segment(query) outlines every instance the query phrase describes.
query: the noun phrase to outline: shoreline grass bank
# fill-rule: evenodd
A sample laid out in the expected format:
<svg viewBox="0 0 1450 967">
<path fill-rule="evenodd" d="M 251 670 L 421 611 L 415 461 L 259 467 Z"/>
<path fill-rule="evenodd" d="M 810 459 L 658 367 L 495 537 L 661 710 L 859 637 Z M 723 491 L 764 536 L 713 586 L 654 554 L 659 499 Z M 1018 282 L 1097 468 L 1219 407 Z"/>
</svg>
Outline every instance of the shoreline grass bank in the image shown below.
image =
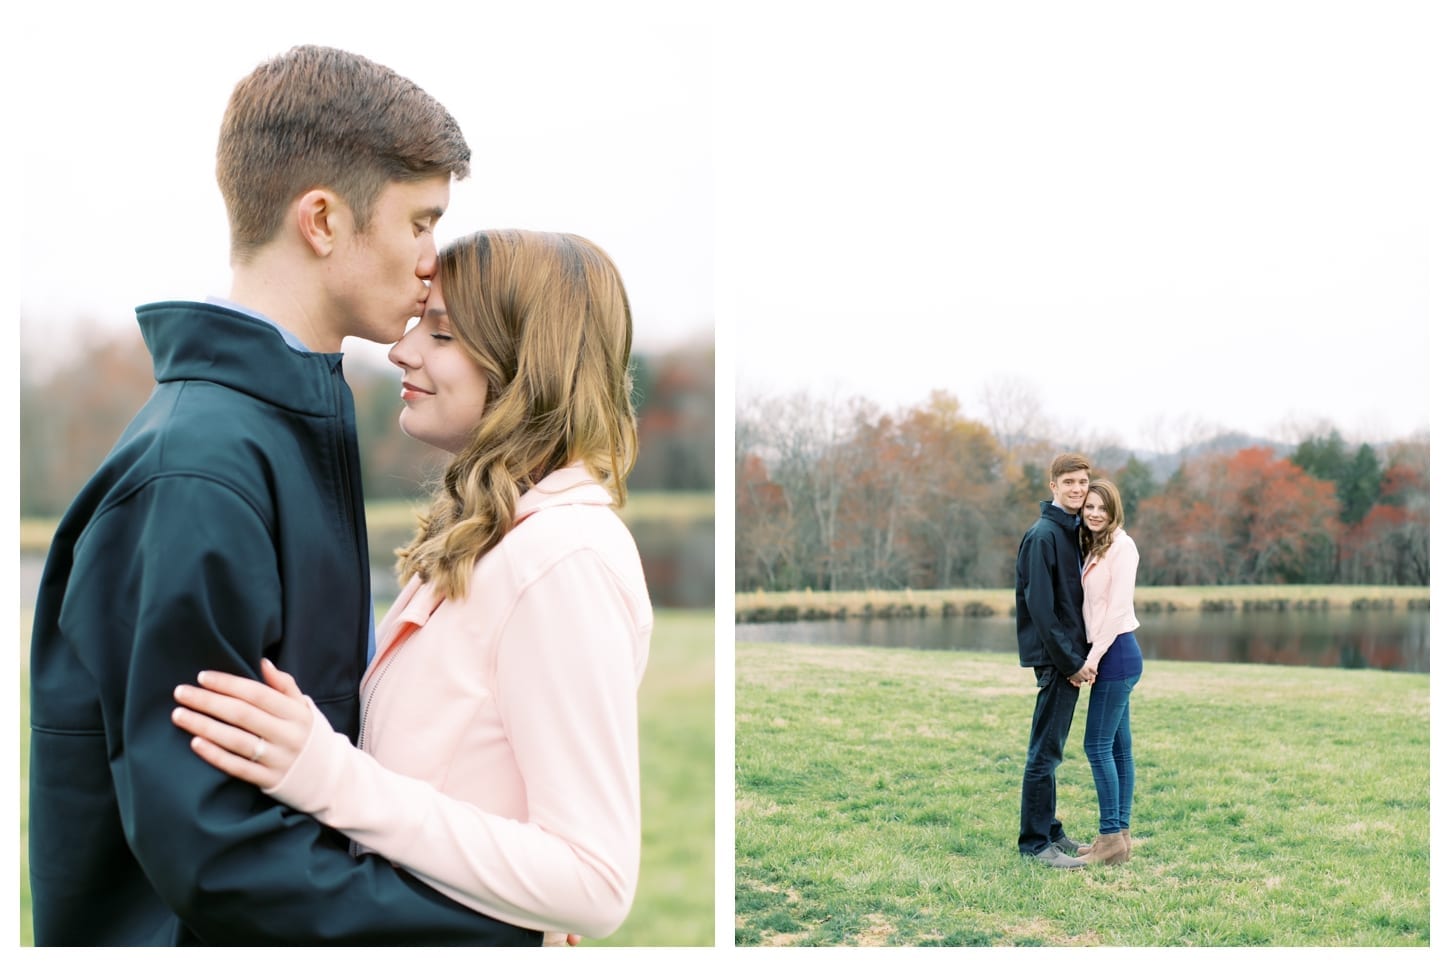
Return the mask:
<svg viewBox="0 0 1450 967">
<path fill-rule="evenodd" d="M 821 591 L 804 590 L 775 592 L 749 591 L 735 593 L 735 623 L 825 620 L 843 620 L 849 618 L 907 618 L 1012 615 L 1015 610 L 1015 594 L 1012 588 L 988 589 Z M 1187 611 L 1238 611 L 1429 609 L 1430 588 L 1362 585 L 1258 585 L 1250 586 L 1137 587 L 1133 606 L 1140 613 Z"/>
<path fill-rule="evenodd" d="M 1058 872 L 1024 861 L 1016 852 L 1021 775 L 1033 698 L 1033 680 L 1012 655 L 743 643 L 736 645 L 736 944 L 748 946 L 1427 946 L 1429 942 L 1429 675 L 1411 673 L 1149 661 L 1131 706 L 1138 781 L 1133 814 L 1134 858 L 1124 866 Z M 1086 840 L 1096 831 L 1096 794 L 1081 746 L 1088 696 L 1079 701 L 1064 763 L 1058 771 L 1058 810 L 1070 835 Z"/>
</svg>

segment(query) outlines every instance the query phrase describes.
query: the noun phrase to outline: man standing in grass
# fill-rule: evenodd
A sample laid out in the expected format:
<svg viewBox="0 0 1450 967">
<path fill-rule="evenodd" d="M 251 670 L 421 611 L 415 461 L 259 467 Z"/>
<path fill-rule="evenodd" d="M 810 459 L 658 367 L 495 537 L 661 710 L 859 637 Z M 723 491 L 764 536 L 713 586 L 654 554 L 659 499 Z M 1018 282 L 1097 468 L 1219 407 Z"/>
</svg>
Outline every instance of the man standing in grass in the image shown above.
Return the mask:
<svg viewBox="0 0 1450 967">
<path fill-rule="evenodd" d="M 1037 690 L 1021 793 L 1021 819 L 1018 844 L 1020 853 L 1054 868 L 1073 869 L 1087 865 L 1077 855 L 1080 844 L 1068 837 L 1056 815 L 1055 771 L 1062 758 L 1080 687 L 1093 681 L 1093 672 L 1084 667 L 1087 651 L 1078 531 L 1081 509 L 1088 494 L 1090 463 L 1083 455 L 1073 453 L 1056 456 L 1050 470 L 1051 501 L 1041 500 L 1041 516 L 1024 534 L 1017 556 L 1015 590 L 1020 665 L 1036 670 Z"/>
</svg>

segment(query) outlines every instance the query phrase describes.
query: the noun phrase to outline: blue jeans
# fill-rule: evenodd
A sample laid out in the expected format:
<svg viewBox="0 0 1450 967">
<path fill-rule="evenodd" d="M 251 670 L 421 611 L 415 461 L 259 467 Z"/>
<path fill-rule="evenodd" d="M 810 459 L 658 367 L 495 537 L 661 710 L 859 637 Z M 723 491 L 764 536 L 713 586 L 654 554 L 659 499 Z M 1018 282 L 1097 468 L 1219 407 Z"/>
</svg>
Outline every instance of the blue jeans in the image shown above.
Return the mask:
<svg viewBox="0 0 1450 967">
<path fill-rule="evenodd" d="M 1099 804 L 1099 834 L 1117 833 L 1129 828 L 1135 779 L 1130 722 L 1129 697 L 1141 676 L 1140 672 L 1124 680 L 1097 681 L 1092 684 L 1084 741 L 1084 750 L 1091 766 Z"/>
<path fill-rule="evenodd" d="M 1019 851 L 1024 854 L 1040 853 L 1065 834 L 1056 814 L 1055 770 L 1061 761 L 1079 692 L 1054 666 L 1036 667 L 1038 692 L 1032 720 L 1027 758 L 1022 785 Z"/>
</svg>

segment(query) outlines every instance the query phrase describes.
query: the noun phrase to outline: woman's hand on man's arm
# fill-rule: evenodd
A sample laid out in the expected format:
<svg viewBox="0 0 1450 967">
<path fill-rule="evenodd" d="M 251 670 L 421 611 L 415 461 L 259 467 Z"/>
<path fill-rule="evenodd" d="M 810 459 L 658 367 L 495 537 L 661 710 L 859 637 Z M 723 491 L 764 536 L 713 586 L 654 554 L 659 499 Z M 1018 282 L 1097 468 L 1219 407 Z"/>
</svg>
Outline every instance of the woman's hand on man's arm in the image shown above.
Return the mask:
<svg viewBox="0 0 1450 967">
<path fill-rule="evenodd" d="M 292 676 L 276 668 L 268 659 L 262 659 L 263 682 L 216 671 L 204 671 L 198 674 L 198 686 L 182 684 L 173 693 L 180 707 L 173 710 L 172 722 L 192 735 L 191 748 L 200 758 L 228 775 L 265 789 L 278 785 L 299 756 L 311 730 L 313 714 L 309 700 L 301 692 Z"/>
</svg>

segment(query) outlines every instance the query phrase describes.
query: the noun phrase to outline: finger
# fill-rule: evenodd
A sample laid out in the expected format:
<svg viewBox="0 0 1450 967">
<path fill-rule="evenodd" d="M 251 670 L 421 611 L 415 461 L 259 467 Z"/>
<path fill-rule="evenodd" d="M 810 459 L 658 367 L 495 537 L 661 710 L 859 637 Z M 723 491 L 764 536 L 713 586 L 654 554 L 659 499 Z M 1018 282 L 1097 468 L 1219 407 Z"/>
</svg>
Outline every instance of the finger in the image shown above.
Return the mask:
<svg viewBox="0 0 1450 967">
<path fill-rule="evenodd" d="M 289 717 L 294 701 L 266 683 L 248 678 L 210 670 L 198 672 L 198 684 L 212 692 L 233 697 L 279 717 Z"/>
<path fill-rule="evenodd" d="M 567 934 L 566 941 L 569 946 L 577 946 L 582 938 L 579 934 Z"/>
<path fill-rule="evenodd" d="M 232 777 L 262 787 L 274 785 L 273 770 L 260 763 L 255 763 L 246 758 L 231 753 L 204 738 L 194 736 L 189 743 L 193 752 L 206 763 Z"/>
<path fill-rule="evenodd" d="M 263 658 L 262 663 L 263 680 L 272 688 L 295 700 L 302 700 L 304 697 L 293 676 L 277 668 L 269 659 Z"/>
<path fill-rule="evenodd" d="M 265 751 L 265 739 L 253 734 L 183 708 L 175 708 L 172 714 L 173 723 L 182 729 L 224 751 L 248 762 L 254 762 L 259 750 Z"/>
<path fill-rule="evenodd" d="M 244 701 L 192 686 L 180 685 L 173 691 L 174 699 L 181 705 L 221 724 L 270 741 L 278 741 L 290 731 L 288 719 L 274 715 Z"/>
</svg>

